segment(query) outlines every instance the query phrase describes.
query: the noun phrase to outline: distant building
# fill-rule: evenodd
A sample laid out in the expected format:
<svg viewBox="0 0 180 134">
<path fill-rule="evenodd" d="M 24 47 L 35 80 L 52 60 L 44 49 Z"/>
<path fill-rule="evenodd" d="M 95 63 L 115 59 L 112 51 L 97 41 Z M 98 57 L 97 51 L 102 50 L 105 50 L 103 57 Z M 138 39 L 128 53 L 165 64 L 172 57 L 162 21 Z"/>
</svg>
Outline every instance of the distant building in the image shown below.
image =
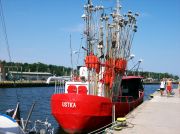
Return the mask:
<svg viewBox="0 0 180 134">
<path fill-rule="evenodd" d="M 13 71 L 9 71 L 9 72 L 12 76 L 14 79 L 19 80 L 47 80 L 48 78 L 49 77 L 54 76 L 50 73 L 46 72 L 23 72 Z"/>
<path fill-rule="evenodd" d="M 153 82 L 155 80 L 153 78 L 149 77 L 147 78 L 146 79 L 145 77 L 144 82 Z"/>
</svg>

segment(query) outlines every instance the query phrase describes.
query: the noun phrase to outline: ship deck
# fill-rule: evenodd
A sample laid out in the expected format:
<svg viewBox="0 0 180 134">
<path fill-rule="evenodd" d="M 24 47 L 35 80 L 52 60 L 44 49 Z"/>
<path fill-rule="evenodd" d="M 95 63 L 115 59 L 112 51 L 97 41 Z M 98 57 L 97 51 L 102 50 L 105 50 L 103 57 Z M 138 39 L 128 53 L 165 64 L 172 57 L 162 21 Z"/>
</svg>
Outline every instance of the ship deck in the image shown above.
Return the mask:
<svg viewBox="0 0 180 134">
<path fill-rule="evenodd" d="M 175 95 L 167 97 L 167 95 L 165 95 L 161 97 L 159 92 L 155 92 L 152 99 L 143 103 L 143 104 L 138 107 L 133 111 L 126 116 L 129 127 L 125 127 L 120 131 L 114 131 L 114 134 L 172 134 L 179 134 L 180 132 L 180 98 L 179 93 L 177 89 L 172 89 L 175 93 Z"/>
</svg>

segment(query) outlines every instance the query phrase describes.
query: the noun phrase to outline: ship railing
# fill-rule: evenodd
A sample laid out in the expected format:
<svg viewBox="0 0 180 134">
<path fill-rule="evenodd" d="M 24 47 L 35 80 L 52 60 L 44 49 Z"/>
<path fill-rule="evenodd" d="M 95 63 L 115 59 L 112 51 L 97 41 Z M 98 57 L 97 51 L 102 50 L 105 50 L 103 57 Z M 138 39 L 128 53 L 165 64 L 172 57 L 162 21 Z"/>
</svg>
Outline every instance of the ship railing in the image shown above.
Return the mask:
<svg viewBox="0 0 180 134">
<path fill-rule="evenodd" d="M 54 77 L 49 77 L 46 82 L 48 84 L 52 81 L 56 82 L 55 83 L 55 85 L 54 94 L 58 94 L 65 93 L 65 82 L 69 80 L 69 77 L 63 77 L 65 76 L 59 77 L 58 77 L 52 76 Z"/>
<path fill-rule="evenodd" d="M 58 94 L 65 93 L 65 81 L 63 80 L 56 80 L 55 83 L 55 87 L 54 94 Z"/>
<path fill-rule="evenodd" d="M 133 102 L 134 101 L 134 97 L 132 96 L 114 96 L 113 98 L 115 99 L 112 99 L 117 101 L 115 102 L 127 102 L 125 103 L 129 102 Z"/>
</svg>

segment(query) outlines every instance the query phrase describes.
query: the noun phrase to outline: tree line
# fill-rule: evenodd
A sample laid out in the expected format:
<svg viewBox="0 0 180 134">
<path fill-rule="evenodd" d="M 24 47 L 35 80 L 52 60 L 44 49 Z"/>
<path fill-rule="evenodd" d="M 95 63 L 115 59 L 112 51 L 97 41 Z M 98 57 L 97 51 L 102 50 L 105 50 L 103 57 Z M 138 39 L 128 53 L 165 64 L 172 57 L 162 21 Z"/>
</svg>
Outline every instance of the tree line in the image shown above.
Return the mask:
<svg viewBox="0 0 180 134">
<path fill-rule="evenodd" d="M 179 78 L 179 76 L 178 75 L 174 75 L 166 72 L 166 73 L 151 72 L 147 71 L 138 71 L 140 72 L 135 71 L 135 72 L 132 71 L 128 72 L 127 70 L 128 74 L 129 75 L 133 75 L 133 74 L 142 76 L 142 77 L 146 78 L 150 78 L 158 80 L 158 81 L 164 78 L 171 78 L 175 80 L 178 80 Z"/>
<path fill-rule="evenodd" d="M 1 64 L 3 65 L 6 72 L 10 71 L 27 72 L 48 72 L 54 75 L 59 76 L 65 76 L 63 75 L 69 76 L 71 73 L 71 69 L 72 68 L 68 67 L 53 65 L 49 64 L 49 65 L 39 62 L 30 64 L 28 63 L 18 63 L 12 62 L 0 61 L 0 65 Z M 160 73 L 154 72 L 142 71 L 138 72 L 134 71 L 127 71 L 127 74 L 130 75 L 139 75 L 144 77 L 145 78 L 151 78 L 159 80 L 163 78 L 171 78 L 177 80 L 180 78 L 176 75 L 170 74 L 166 72 L 167 73 Z"/>
<path fill-rule="evenodd" d="M 49 64 L 49 65 L 39 62 L 30 64 L 28 63 L 20 63 L 16 62 L 18 63 L 12 62 L 0 61 L 0 63 L 4 68 L 5 72 L 13 71 L 22 72 L 48 72 L 54 75 L 58 76 L 62 76 L 67 75 L 68 77 L 71 73 L 71 69 L 72 68 L 68 67 L 53 65 Z"/>
</svg>

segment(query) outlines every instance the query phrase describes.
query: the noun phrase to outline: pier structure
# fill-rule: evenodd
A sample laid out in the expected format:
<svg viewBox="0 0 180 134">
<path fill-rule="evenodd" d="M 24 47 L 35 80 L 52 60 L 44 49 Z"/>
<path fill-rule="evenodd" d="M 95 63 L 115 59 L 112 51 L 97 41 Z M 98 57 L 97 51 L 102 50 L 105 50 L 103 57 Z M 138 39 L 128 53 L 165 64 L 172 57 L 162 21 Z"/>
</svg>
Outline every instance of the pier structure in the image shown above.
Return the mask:
<svg viewBox="0 0 180 134">
<path fill-rule="evenodd" d="M 114 130 L 113 134 L 180 134 L 180 97 L 178 89 L 173 89 L 174 95 L 167 96 L 166 93 L 164 96 L 160 96 L 160 92 L 156 92 L 152 95 L 152 99 L 148 101 L 146 101 L 126 116 L 127 122 L 127 126 L 123 127 L 121 131 L 116 131 Z"/>
</svg>

